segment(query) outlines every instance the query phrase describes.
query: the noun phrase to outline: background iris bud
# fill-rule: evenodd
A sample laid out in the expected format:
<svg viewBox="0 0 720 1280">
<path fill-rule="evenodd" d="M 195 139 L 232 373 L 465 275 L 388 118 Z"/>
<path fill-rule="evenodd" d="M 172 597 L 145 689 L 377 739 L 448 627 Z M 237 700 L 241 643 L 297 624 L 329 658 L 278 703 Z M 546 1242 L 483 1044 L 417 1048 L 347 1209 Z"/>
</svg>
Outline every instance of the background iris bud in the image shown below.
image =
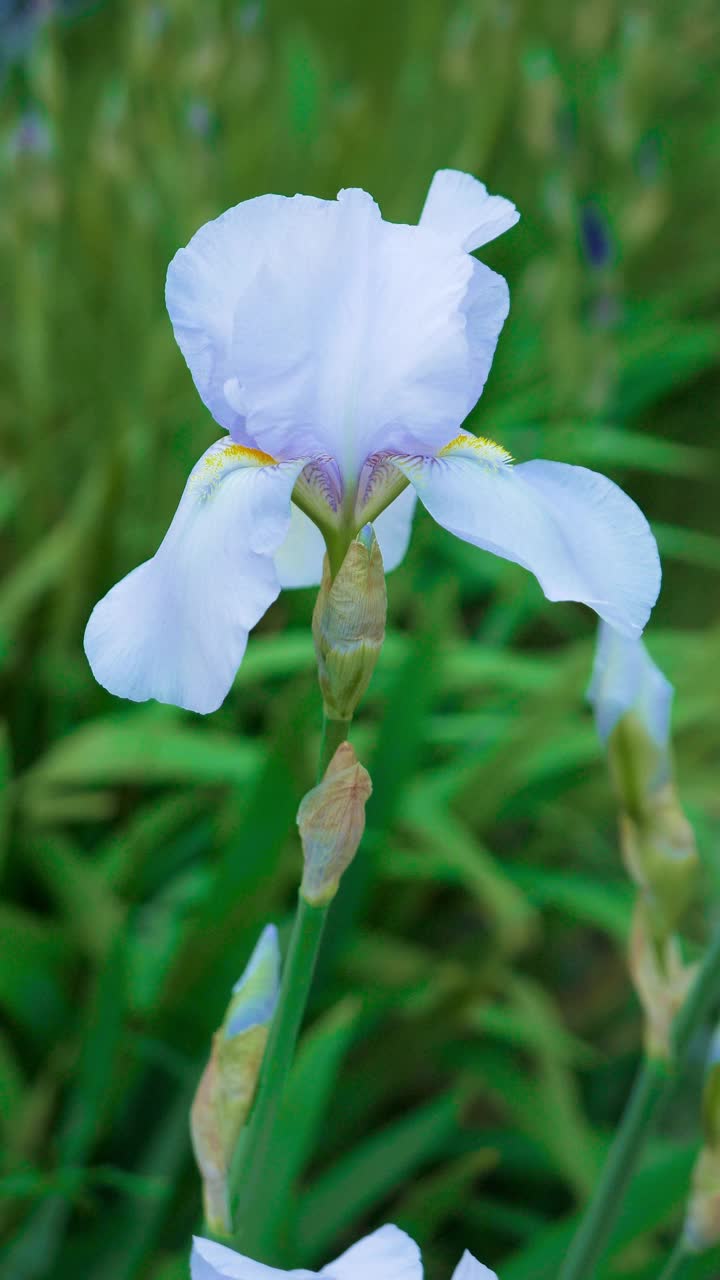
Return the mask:
<svg viewBox="0 0 720 1280">
<path fill-rule="evenodd" d="M 323 906 L 334 897 L 341 876 L 354 857 L 365 829 L 365 806 L 372 790 L 370 776 L 358 760 L 350 743 L 343 743 L 337 749 L 320 784 L 311 790 L 302 801 L 296 817 L 302 843 L 305 866 L 300 893 L 313 906 Z"/>
<path fill-rule="evenodd" d="M 278 1000 L 280 977 L 280 955 L 276 927 L 268 924 L 263 931 L 244 972 L 236 984 L 221 1027 L 213 1036 L 211 1054 L 198 1086 L 191 1109 L 191 1137 L 196 1160 L 202 1178 L 204 1210 L 208 1226 L 215 1235 L 229 1234 L 231 1227 L 228 1199 L 228 1175 L 233 1152 L 252 1103 L 270 1026 Z"/>
<path fill-rule="evenodd" d="M 599 628 L 595 661 L 588 696 L 594 708 L 598 733 L 607 747 L 610 770 L 620 810 L 620 832 L 623 855 L 629 873 L 645 898 L 648 921 L 658 942 L 672 932 L 696 893 L 699 865 L 694 834 L 682 810 L 674 784 L 670 740 L 670 717 L 674 688 L 652 660 L 642 639 L 628 639 L 603 622 Z"/>
<path fill-rule="evenodd" d="M 325 558 L 323 577 L 313 616 L 313 635 L 318 664 L 319 678 L 326 715 L 331 719 L 349 721 L 368 686 L 384 639 L 387 608 L 384 568 L 380 549 L 372 527 L 367 525 L 351 543 L 336 577 L 332 579 L 328 559 Z"/>
</svg>

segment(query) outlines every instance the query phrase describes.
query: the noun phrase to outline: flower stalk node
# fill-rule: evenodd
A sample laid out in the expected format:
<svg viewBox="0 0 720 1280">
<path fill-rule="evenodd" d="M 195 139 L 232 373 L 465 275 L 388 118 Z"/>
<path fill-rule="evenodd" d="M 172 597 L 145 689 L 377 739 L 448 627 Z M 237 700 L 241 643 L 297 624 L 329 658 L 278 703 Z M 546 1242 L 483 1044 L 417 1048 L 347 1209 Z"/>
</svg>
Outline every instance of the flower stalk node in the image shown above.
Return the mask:
<svg viewBox="0 0 720 1280">
<path fill-rule="evenodd" d="M 674 935 L 655 936 L 652 913 L 642 896 L 636 904 L 630 938 L 629 965 L 633 982 L 645 1014 L 645 1044 L 647 1056 L 671 1063 L 674 1058 L 672 1035 L 676 1017 L 683 1005 L 697 974 L 697 965 L 687 965 L 683 959 L 679 939 Z"/>
</svg>

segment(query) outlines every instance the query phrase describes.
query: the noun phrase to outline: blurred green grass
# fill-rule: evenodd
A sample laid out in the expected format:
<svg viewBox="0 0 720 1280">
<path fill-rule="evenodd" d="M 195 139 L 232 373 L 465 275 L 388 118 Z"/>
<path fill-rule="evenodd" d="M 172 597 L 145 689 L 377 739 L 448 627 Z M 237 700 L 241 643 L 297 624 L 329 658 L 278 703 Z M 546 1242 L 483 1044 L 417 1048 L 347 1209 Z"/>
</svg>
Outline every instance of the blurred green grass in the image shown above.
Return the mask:
<svg viewBox="0 0 720 1280">
<path fill-rule="evenodd" d="M 210 1037 L 261 925 L 271 917 L 287 930 L 299 868 L 293 814 L 312 776 L 320 720 L 309 634 L 313 592 L 285 593 L 253 636 L 232 697 L 212 719 L 116 702 L 93 683 L 81 650 L 82 627 L 95 599 L 160 542 L 190 466 L 218 432 L 195 393 L 163 308 L 164 271 L 171 256 L 201 223 L 241 199 L 266 191 L 333 196 L 341 185 L 366 186 L 390 218 L 415 221 L 435 167 L 467 167 L 520 206 L 523 221 L 485 255 L 510 280 L 512 307 L 487 389 L 469 424 L 524 458 L 542 456 L 596 466 L 624 484 L 651 517 L 664 555 L 665 583 L 649 644 L 678 689 L 675 723 L 680 783 L 706 859 L 708 917 L 718 904 L 720 555 L 715 433 L 720 398 L 717 234 L 720 119 L 716 7 L 701 0 L 686 5 L 432 0 L 170 4 L 129 0 L 12 26 L 0 102 L 0 248 L 3 276 L 0 658 L 2 662 L 0 985 L 0 1220 L 7 1280 L 81 1275 L 94 1280 L 176 1280 L 187 1274 L 188 1239 L 200 1216 L 185 1115 Z M 396 1220 L 421 1239 L 430 1276 L 446 1275 L 466 1245 L 509 1280 L 550 1280 L 619 1114 L 639 1050 L 639 1020 L 622 959 L 631 898 L 619 864 L 604 764 L 583 699 L 593 644 L 592 616 L 568 605 L 548 606 L 527 575 L 446 536 L 420 514 L 407 562 L 389 579 L 392 630 L 353 738 L 375 781 L 365 845 L 334 910 L 310 1024 L 288 1105 L 286 1160 L 278 1163 L 272 1251 L 280 1264 L 316 1266 L 379 1220 Z M 697 1070 L 684 1083 L 623 1212 L 605 1280 L 651 1280 L 679 1222 L 697 1133 Z M 718 1275 L 718 1258 L 699 1262 L 695 1280 Z"/>
</svg>

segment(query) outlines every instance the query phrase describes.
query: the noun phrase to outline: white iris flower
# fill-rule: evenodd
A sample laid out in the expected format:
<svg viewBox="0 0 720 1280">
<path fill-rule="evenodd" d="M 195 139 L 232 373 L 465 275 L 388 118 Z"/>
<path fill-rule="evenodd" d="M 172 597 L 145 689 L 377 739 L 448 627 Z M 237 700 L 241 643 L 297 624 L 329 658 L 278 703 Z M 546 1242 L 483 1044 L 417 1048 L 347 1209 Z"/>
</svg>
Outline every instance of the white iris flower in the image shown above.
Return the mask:
<svg viewBox="0 0 720 1280">
<path fill-rule="evenodd" d="M 467 174 L 446 170 L 435 174 L 418 226 L 387 223 L 370 195 L 361 190 L 342 190 L 336 201 L 268 195 L 245 201 L 203 227 L 173 259 L 167 275 L 167 303 L 176 336 L 203 401 L 228 434 L 209 448 L 192 472 L 167 535 L 155 556 L 128 575 L 94 608 L 84 642 L 94 675 L 109 691 L 137 701 L 153 698 L 207 714 L 221 705 L 243 656 L 249 632 L 284 587 L 319 584 L 325 546 L 336 570 L 354 533 L 373 523 L 387 571 L 398 565 L 407 547 L 416 493 L 434 518 L 457 537 L 530 569 L 549 600 L 580 600 L 628 637 L 640 634 L 658 593 L 660 573 L 656 545 L 638 507 L 609 479 L 581 467 L 539 460 L 516 465 L 501 446 L 463 431 L 461 425 L 482 392 L 509 304 L 507 282 L 470 254 L 517 222 L 516 208 Z"/>
<path fill-rule="evenodd" d="M 392 1225 L 385 1225 L 349 1248 L 346 1252 L 318 1272 L 303 1270 L 284 1271 L 256 1262 L 220 1244 L 198 1237 L 194 1239 L 191 1260 L 191 1280 L 280 1280 L 284 1277 L 292 1277 L 296 1280 L 312 1280 L 318 1276 L 331 1280 L 423 1280 L 423 1269 L 420 1251 L 416 1243 L 404 1232 Z M 452 1280 L 497 1280 L 497 1276 L 466 1251 L 453 1273 Z"/>
</svg>

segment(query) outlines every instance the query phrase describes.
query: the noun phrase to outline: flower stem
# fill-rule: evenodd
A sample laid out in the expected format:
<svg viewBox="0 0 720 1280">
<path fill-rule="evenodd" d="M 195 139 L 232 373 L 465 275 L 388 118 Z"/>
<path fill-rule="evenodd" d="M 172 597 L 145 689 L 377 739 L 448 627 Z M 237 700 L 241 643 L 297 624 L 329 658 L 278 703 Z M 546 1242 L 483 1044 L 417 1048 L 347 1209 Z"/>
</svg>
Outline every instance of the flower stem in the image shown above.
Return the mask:
<svg viewBox="0 0 720 1280">
<path fill-rule="evenodd" d="M 657 1058 L 648 1058 L 644 1063 L 637 1077 L 594 1195 L 565 1258 L 558 1280 L 590 1280 L 616 1221 L 627 1187 L 634 1174 L 655 1120 L 672 1091 L 674 1080 L 669 1065 Z M 693 986 L 676 1018 L 673 1034 L 673 1063 L 678 1066 L 685 1057 L 691 1039 L 717 993 L 720 982 L 720 929 L 712 941 Z"/>
<path fill-rule="evenodd" d="M 687 1255 L 683 1237 L 681 1236 L 678 1240 L 669 1258 L 665 1267 L 661 1273 L 659 1280 L 679 1280 Z"/>
<path fill-rule="evenodd" d="M 263 1059 L 257 1092 L 248 1126 L 241 1138 L 233 1170 L 237 1203 L 235 1244 L 244 1250 L 252 1252 L 252 1241 L 261 1226 L 264 1189 L 269 1162 L 276 1154 L 276 1138 L 283 1096 L 292 1065 L 296 1046 L 311 987 L 329 905 L 312 906 L 299 894 L 287 957 L 284 963 L 280 994 Z M 324 719 L 318 771 L 320 778 L 338 746 L 347 738 L 351 722 Z"/>
<path fill-rule="evenodd" d="M 317 781 L 320 782 L 337 748 L 347 739 L 351 722 L 347 720 L 334 720 L 324 716 L 317 775 Z"/>
<path fill-rule="evenodd" d="M 651 1059 L 646 1061 L 637 1076 L 618 1131 L 611 1148 L 596 1191 L 560 1271 L 560 1280 L 589 1280 L 615 1221 L 629 1182 L 633 1175 L 658 1106 L 664 1094 L 668 1078 L 666 1068 L 658 1059 Z"/>
</svg>

